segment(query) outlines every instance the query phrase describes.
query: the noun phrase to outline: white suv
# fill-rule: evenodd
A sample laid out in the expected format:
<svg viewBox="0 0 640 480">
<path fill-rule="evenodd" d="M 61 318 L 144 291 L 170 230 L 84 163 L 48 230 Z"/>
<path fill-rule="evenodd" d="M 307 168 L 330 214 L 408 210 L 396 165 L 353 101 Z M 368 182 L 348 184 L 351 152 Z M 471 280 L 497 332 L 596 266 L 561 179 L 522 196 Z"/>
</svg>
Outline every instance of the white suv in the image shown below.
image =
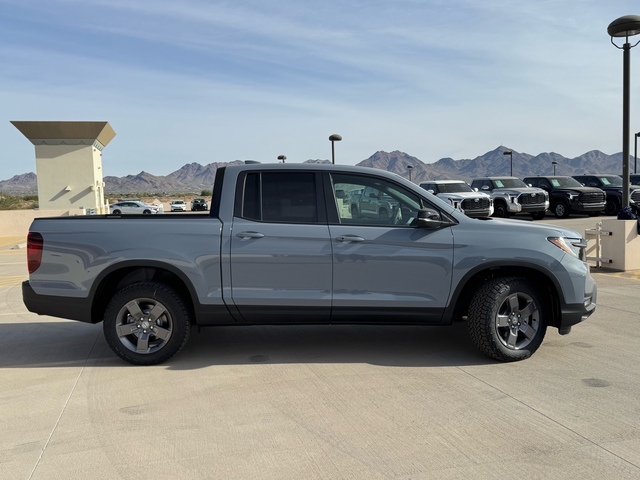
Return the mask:
<svg viewBox="0 0 640 480">
<path fill-rule="evenodd" d="M 182 200 L 175 200 L 170 203 L 170 210 L 171 212 L 178 211 L 182 211 L 186 212 L 187 210 L 187 203 Z"/>
<path fill-rule="evenodd" d="M 448 202 L 457 209 L 461 211 L 470 217 L 490 217 L 493 213 L 493 202 L 490 195 L 473 189 L 466 183 L 460 180 L 433 180 L 420 183 L 420 186 L 431 193 Z"/>
</svg>

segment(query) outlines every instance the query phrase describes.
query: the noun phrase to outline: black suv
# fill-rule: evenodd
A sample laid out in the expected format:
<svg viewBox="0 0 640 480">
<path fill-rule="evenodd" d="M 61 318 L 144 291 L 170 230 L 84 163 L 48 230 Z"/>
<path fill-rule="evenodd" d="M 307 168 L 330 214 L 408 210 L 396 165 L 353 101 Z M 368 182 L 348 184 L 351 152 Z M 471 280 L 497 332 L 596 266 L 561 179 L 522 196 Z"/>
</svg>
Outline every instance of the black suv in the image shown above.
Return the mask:
<svg viewBox="0 0 640 480">
<path fill-rule="evenodd" d="M 622 205 L 622 177 L 618 175 L 604 174 L 586 174 L 582 175 L 574 175 L 573 178 L 586 186 L 595 187 L 599 188 L 605 191 L 606 195 L 606 205 L 604 213 L 607 215 L 617 215 Z M 630 203 L 640 202 L 640 189 L 630 189 Z"/>
<path fill-rule="evenodd" d="M 550 210 L 557 218 L 566 218 L 572 213 L 580 213 L 592 216 L 600 215 L 605 210 L 606 202 L 606 195 L 604 191 L 599 188 L 583 186 L 580 182 L 569 176 L 538 176 L 536 177 L 527 177 L 523 179 L 526 184 L 543 189 L 549 194 Z"/>
<path fill-rule="evenodd" d="M 191 205 L 191 211 L 204 211 L 208 210 L 208 204 L 206 200 L 202 198 L 197 198 L 192 200 Z"/>
</svg>

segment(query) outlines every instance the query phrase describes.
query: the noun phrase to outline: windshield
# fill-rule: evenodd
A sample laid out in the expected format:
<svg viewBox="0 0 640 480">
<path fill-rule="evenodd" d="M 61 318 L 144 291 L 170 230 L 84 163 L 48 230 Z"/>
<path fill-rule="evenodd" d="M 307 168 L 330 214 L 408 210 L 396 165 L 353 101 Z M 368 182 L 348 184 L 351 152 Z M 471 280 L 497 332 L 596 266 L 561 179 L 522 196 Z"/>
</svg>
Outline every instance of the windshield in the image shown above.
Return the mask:
<svg viewBox="0 0 640 480">
<path fill-rule="evenodd" d="M 602 176 L 598 177 L 604 186 L 610 186 L 621 187 L 622 185 L 622 178 L 619 176 L 613 175 L 609 175 L 611 176 Z"/>
<path fill-rule="evenodd" d="M 459 182 L 457 183 L 451 183 L 439 184 L 438 187 L 440 193 L 448 193 L 469 192 L 475 191 L 467 184 L 463 182 Z"/>
<path fill-rule="evenodd" d="M 551 183 L 554 187 L 582 187 L 582 184 L 576 180 L 570 177 L 556 177 L 550 179 Z"/>
<path fill-rule="evenodd" d="M 497 179 L 493 180 L 496 188 L 519 188 L 528 187 L 522 180 L 515 178 L 505 178 L 501 179 Z"/>
</svg>

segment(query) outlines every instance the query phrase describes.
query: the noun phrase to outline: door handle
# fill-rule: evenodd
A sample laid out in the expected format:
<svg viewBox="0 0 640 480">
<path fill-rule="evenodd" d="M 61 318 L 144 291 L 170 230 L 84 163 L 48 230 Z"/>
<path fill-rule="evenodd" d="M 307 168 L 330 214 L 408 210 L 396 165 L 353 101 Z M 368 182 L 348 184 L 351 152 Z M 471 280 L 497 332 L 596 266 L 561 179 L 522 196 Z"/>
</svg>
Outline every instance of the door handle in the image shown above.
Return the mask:
<svg viewBox="0 0 640 480">
<path fill-rule="evenodd" d="M 355 235 L 342 235 L 337 237 L 336 236 L 336 241 L 341 242 L 361 242 L 365 241 L 365 239 L 359 236 Z"/>
<path fill-rule="evenodd" d="M 235 235 L 239 238 L 244 239 L 256 239 L 263 238 L 265 235 L 261 233 L 257 232 L 249 231 L 245 231 L 247 232 L 241 232 Z"/>
</svg>

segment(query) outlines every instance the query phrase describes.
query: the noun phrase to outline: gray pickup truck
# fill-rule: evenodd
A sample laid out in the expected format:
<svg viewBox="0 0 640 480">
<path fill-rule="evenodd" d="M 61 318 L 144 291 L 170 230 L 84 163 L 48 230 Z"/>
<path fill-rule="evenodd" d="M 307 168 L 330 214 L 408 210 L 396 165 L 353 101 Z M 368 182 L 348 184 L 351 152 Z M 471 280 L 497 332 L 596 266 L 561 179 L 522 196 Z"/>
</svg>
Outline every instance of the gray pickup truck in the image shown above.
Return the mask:
<svg viewBox="0 0 640 480">
<path fill-rule="evenodd" d="M 466 320 L 472 341 L 485 355 L 504 362 L 528 358 L 542 343 L 547 327 L 555 327 L 562 335 L 592 314 L 596 307 L 596 287 L 585 261 L 585 241 L 578 233 L 560 227 L 506 219 L 472 219 L 399 175 L 368 168 L 312 164 L 250 164 L 221 167 L 216 174 L 210 211 L 204 214 L 79 216 L 35 219 L 26 240 L 29 278 L 22 286 L 24 302 L 30 312 L 92 323 L 103 322 L 104 336 L 116 355 L 133 364 L 157 364 L 174 356 L 185 344 L 194 326 L 281 324 L 342 324 L 449 325 L 455 320 Z M 353 216 L 349 198 L 372 187 L 389 199 L 389 215 Z"/>
</svg>

